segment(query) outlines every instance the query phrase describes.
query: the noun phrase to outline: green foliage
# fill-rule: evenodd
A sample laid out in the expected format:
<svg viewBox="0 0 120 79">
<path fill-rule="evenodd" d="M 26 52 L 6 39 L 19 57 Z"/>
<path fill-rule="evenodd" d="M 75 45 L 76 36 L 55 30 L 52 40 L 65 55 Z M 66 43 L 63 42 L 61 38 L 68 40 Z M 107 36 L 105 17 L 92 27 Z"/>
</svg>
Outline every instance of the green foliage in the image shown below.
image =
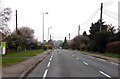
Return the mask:
<svg viewBox="0 0 120 79">
<path fill-rule="evenodd" d="M 120 53 L 120 41 L 116 41 L 118 42 L 112 42 L 107 44 L 107 51 L 109 52 Z"/>
<path fill-rule="evenodd" d="M 15 49 L 16 51 L 21 49 L 17 49 L 20 48 L 22 46 L 23 42 L 22 37 L 18 35 L 15 34 L 15 35 L 8 36 L 6 40 L 7 42 L 7 44 L 9 49 Z"/>
<path fill-rule="evenodd" d="M 109 26 L 103 24 L 106 22 L 102 22 L 102 25 L 100 27 L 100 23 L 99 20 L 95 23 L 92 23 L 89 31 L 90 33 L 90 39 L 94 40 L 93 39 L 94 35 L 98 32 L 100 32 L 100 28 L 101 27 L 101 31 L 107 31 L 107 27 Z"/>
<path fill-rule="evenodd" d="M 89 31 L 90 32 L 89 39 L 90 37 L 90 42 L 89 47 L 91 51 L 105 52 L 106 50 L 106 46 L 108 42 L 113 42 L 117 40 L 120 40 L 119 28 L 118 27 L 118 31 L 116 34 L 116 29 L 114 27 L 116 26 L 108 25 L 104 25 L 104 23 L 103 21 L 101 28 L 101 32 L 100 29 L 100 23 L 98 20 L 97 22 L 93 24 L 92 22 L 92 24 Z"/>
<path fill-rule="evenodd" d="M 95 46 L 96 51 L 101 52 L 105 52 L 107 41 L 108 43 L 108 38 L 107 40 L 108 34 L 105 32 L 98 32 L 96 33 L 94 38 L 95 38 L 93 46 L 94 44 Z"/>
</svg>

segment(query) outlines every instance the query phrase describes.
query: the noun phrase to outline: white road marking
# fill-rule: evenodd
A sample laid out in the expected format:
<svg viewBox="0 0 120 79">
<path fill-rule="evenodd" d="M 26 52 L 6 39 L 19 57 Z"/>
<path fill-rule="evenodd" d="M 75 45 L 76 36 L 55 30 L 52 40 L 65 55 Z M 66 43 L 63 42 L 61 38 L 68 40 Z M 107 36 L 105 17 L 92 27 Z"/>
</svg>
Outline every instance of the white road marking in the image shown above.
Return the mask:
<svg viewBox="0 0 120 79">
<path fill-rule="evenodd" d="M 89 57 L 91 58 L 95 58 L 94 57 L 90 55 Z"/>
<path fill-rule="evenodd" d="M 48 67 L 49 67 L 51 62 L 49 62 L 47 66 Z"/>
<path fill-rule="evenodd" d="M 110 62 L 113 64 L 114 64 L 114 62 Z"/>
<path fill-rule="evenodd" d="M 107 61 L 105 60 L 100 58 L 96 58 L 103 61 Z"/>
<path fill-rule="evenodd" d="M 50 62 L 52 59 L 53 58 L 50 58 Z"/>
<path fill-rule="evenodd" d="M 42 79 L 45 79 L 46 75 L 47 75 L 48 69 L 45 70 L 45 71 Z"/>
<path fill-rule="evenodd" d="M 90 54 L 89 57 L 91 57 Z"/>
<path fill-rule="evenodd" d="M 73 58 L 73 55 L 72 56 Z"/>
<path fill-rule="evenodd" d="M 61 54 L 61 52 L 58 53 Z"/>
<path fill-rule="evenodd" d="M 85 62 L 84 62 L 83 63 L 87 65 L 89 64 Z"/>
<path fill-rule="evenodd" d="M 80 58 L 75 58 L 78 60 Z"/>
<path fill-rule="evenodd" d="M 51 59 L 53 56 L 54 55 L 51 55 Z"/>
<path fill-rule="evenodd" d="M 99 71 L 99 72 L 107 77 L 111 78 L 111 76 L 110 76 L 105 73 L 101 71 Z"/>
<path fill-rule="evenodd" d="M 94 58 L 92 55 L 91 58 Z"/>
<path fill-rule="evenodd" d="M 115 65 L 120 65 L 117 63 L 115 63 Z"/>
<path fill-rule="evenodd" d="M 117 63 L 111 62 L 112 64 L 119 65 Z"/>
</svg>

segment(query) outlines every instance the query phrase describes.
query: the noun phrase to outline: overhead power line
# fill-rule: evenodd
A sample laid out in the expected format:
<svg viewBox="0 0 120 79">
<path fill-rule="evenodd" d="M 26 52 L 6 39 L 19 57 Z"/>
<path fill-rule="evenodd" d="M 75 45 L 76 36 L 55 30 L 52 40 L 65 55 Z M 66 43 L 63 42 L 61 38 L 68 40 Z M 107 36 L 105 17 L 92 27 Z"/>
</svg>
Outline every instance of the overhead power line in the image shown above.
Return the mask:
<svg viewBox="0 0 120 79">
<path fill-rule="evenodd" d="M 83 26 L 87 24 L 96 16 L 99 11 L 99 8 L 97 8 L 91 16 L 84 22 L 82 22 L 84 23 L 80 25 Z"/>
<path fill-rule="evenodd" d="M 104 14 L 110 17 L 110 18 L 115 20 L 118 21 L 118 17 L 115 17 L 109 14 L 103 12 L 103 14 Z"/>
<path fill-rule="evenodd" d="M 113 16 L 118 16 L 118 14 L 109 10 L 105 9 L 104 8 L 104 12 L 112 15 Z"/>
</svg>

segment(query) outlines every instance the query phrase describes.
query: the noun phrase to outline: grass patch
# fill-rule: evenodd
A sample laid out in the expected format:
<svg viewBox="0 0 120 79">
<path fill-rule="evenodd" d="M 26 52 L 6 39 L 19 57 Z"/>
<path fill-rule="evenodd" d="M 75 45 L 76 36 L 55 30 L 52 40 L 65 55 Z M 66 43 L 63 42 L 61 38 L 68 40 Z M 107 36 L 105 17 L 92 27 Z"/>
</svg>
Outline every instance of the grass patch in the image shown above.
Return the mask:
<svg viewBox="0 0 120 79">
<path fill-rule="evenodd" d="M 2 64 L 2 57 L 0 57 L 0 67 Z"/>
<path fill-rule="evenodd" d="M 27 60 L 27 58 L 3 58 L 2 61 L 2 65 L 3 67 L 11 65 L 16 64 L 23 61 Z"/>
<path fill-rule="evenodd" d="M 29 50 L 16 52 L 11 52 L 4 55 L 3 54 L 2 60 L 2 64 L 4 67 L 7 66 L 13 65 L 26 60 L 30 57 L 32 57 L 44 52 L 44 50 L 40 49 L 36 49 L 34 50 Z M 24 57 L 29 57 L 27 58 Z M 18 58 L 17 59 L 17 57 L 18 57 Z M 20 57 L 20 58 L 19 59 L 19 57 Z M 23 58 L 22 59 L 22 57 L 23 57 Z"/>
<path fill-rule="evenodd" d="M 24 57 L 22 56 L 27 57 L 36 56 L 36 55 L 41 53 L 45 50 L 40 49 L 37 49 L 33 50 L 28 50 L 24 51 L 26 50 L 17 52 L 11 52 L 4 55 L 2 56 L 5 57 Z"/>
<path fill-rule="evenodd" d="M 107 52 L 103 53 L 96 52 L 88 51 L 84 51 L 82 52 L 87 52 L 92 54 L 96 54 L 105 56 L 115 58 L 120 58 L 120 54 L 116 53 Z"/>
<path fill-rule="evenodd" d="M 108 52 L 107 52 L 102 55 L 107 56 L 115 58 L 120 58 L 120 54 Z"/>
</svg>

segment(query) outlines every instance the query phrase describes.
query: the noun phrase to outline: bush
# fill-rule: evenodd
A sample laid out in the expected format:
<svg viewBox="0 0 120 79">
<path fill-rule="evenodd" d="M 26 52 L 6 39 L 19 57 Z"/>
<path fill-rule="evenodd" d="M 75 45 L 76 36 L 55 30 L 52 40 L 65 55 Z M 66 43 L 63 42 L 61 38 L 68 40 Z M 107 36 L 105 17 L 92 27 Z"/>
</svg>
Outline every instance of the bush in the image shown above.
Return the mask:
<svg viewBox="0 0 120 79">
<path fill-rule="evenodd" d="M 107 51 L 109 52 L 120 53 L 120 41 L 116 41 L 118 42 L 112 42 L 107 44 Z"/>
</svg>

